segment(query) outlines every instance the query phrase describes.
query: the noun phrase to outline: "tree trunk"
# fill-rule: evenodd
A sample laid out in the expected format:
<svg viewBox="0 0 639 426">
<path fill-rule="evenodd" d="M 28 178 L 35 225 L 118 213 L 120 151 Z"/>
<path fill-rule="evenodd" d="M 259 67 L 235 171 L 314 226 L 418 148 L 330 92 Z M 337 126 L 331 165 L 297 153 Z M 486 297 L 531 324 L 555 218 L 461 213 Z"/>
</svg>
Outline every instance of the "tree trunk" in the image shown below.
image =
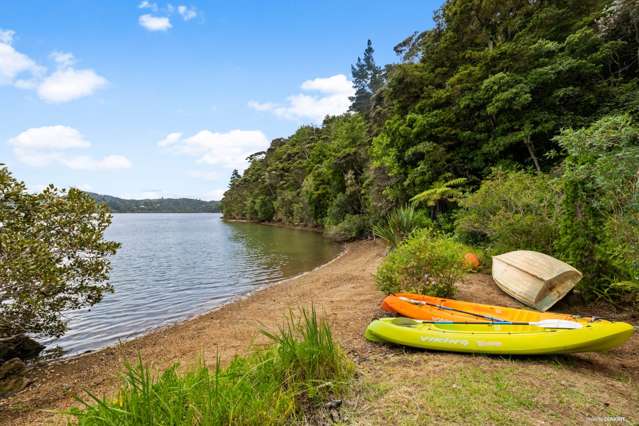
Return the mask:
<svg viewBox="0 0 639 426">
<path fill-rule="evenodd" d="M 526 135 L 525 144 L 529 152 L 531 159 L 532 159 L 536 169 L 539 173 L 541 170 L 539 162 L 534 152 L 534 151 L 531 140 L 530 139 L 530 135 Z"/>
</svg>

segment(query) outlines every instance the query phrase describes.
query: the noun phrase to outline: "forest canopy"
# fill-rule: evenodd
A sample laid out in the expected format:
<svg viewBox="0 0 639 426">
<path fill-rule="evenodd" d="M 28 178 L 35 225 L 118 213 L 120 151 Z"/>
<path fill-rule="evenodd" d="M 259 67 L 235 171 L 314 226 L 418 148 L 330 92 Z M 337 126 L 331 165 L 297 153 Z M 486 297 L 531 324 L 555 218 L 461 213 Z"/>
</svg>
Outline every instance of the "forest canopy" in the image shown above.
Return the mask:
<svg viewBox="0 0 639 426">
<path fill-rule="evenodd" d="M 361 58 L 351 67 L 355 91 L 349 113 L 326 118 L 321 126 L 302 126 L 292 136 L 273 140 L 268 150 L 249 156 L 249 166 L 241 175 L 235 171 L 222 201 L 224 218 L 275 222 L 319 227 L 338 240 L 366 236 L 374 225 L 385 222 L 390 213 L 422 194 L 450 193 L 449 182 L 464 182 L 452 192 L 473 194 L 488 179 L 501 179 L 508 188 L 526 188 L 526 175 L 538 188 L 550 187 L 558 192 L 554 204 L 541 195 L 530 197 L 561 209 L 540 218 L 548 232 L 543 243 L 555 255 L 583 266 L 597 257 L 597 270 L 612 262 L 602 261 L 602 247 L 608 247 L 603 236 L 595 248 L 573 241 L 579 232 L 567 225 L 587 207 L 581 204 L 609 186 L 583 188 L 582 171 L 591 166 L 590 177 L 623 181 L 627 193 L 605 193 L 625 201 L 624 208 L 591 206 L 597 224 L 607 230 L 623 226 L 629 243 L 618 256 L 624 257 L 635 238 L 634 208 L 633 171 L 612 178 L 601 170 L 601 164 L 613 165 L 609 150 L 615 147 L 628 167 L 634 167 L 633 150 L 638 140 L 626 136 L 623 147 L 616 145 L 606 129 L 635 129 L 639 118 L 639 0 L 570 0 L 566 1 L 518 0 L 449 0 L 435 13 L 433 29 L 411 34 L 394 47 L 400 62 L 381 67 L 375 63 L 373 44 L 369 41 Z M 465 223 L 460 205 L 482 207 L 479 197 L 465 203 L 458 196 L 421 204 L 444 232 L 454 232 L 456 219 Z M 578 144 L 586 142 L 590 134 L 601 158 L 587 159 Z M 529 206 L 529 227 L 537 223 L 536 206 Z M 630 278 L 626 271 L 609 280 Z M 492 247 L 509 246 L 493 240 Z M 517 183 L 508 181 L 510 172 Z"/>
</svg>

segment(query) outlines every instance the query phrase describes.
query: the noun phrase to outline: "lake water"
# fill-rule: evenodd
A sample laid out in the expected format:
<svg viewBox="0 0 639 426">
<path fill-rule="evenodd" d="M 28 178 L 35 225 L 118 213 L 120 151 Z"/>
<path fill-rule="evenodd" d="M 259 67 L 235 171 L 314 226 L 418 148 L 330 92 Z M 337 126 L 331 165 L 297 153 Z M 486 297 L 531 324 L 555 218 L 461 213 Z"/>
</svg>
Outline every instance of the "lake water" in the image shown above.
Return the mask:
<svg viewBox="0 0 639 426">
<path fill-rule="evenodd" d="M 45 342 L 49 347 L 60 346 L 67 355 L 93 350 L 125 340 L 155 328 L 182 320 L 204 312 L 265 285 L 311 270 L 335 257 L 341 249 L 316 233 L 247 223 L 224 223 L 219 214 L 114 214 L 112 224 L 106 231 L 106 239 L 118 241 L 123 245 L 112 259 L 111 283 L 115 291 L 93 307 L 68 313 L 69 331 L 61 338 Z"/>
</svg>

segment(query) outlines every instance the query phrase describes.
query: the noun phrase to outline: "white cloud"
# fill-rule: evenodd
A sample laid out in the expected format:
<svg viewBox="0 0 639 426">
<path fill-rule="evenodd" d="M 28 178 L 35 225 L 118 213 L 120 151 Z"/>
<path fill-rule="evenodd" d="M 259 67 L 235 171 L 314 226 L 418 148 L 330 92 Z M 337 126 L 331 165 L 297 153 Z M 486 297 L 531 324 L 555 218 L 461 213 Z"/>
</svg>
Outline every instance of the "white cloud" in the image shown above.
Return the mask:
<svg viewBox="0 0 639 426">
<path fill-rule="evenodd" d="M 177 8 L 178 12 L 182 17 L 184 21 L 188 21 L 196 17 L 197 16 L 197 12 L 196 8 L 192 6 L 190 7 L 189 7 L 185 5 L 179 5 Z"/>
<path fill-rule="evenodd" d="M 348 80 L 346 76 L 342 74 L 339 74 L 334 76 L 326 78 L 318 78 L 311 80 L 304 81 L 300 87 L 304 90 L 314 90 L 331 95 L 334 94 L 340 94 L 350 96 L 354 93 L 352 82 Z"/>
<path fill-rule="evenodd" d="M 60 69 L 44 79 L 38 87 L 37 92 L 40 98 L 51 103 L 61 103 L 66 102 L 90 95 L 107 85 L 107 80 L 90 69 L 82 69 L 78 70 L 71 68 L 67 69 Z"/>
<path fill-rule="evenodd" d="M 180 141 L 181 137 L 182 137 L 182 133 L 178 132 L 174 132 L 170 133 L 156 144 L 160 147 L 167 147 L 175 144 Z"/>
<path fill-rule="evenodd" d="M 8 84 L 21 89 L 36 90 L 40 98 L 48 102 L 54 103 L 67 102 L 82 97 L 90 95 L 106 85 L 107 80 L 91 69 L 77 69 L 73 68 L 75 61 L 73 54 L 60 51 L 53 51 L 49 56 L 58 66 L 56 71 L 48 75 L 46 68 L 38 64 L 26 55 L 17 51 L 12 45 L 14 32 L 10 30 L 0 30 L 0 85 Z"/>
<path fill-rule="evenodd" d="M 137 6 L 141 9 L 149 9 L 153 11 L 157 11 L 158 9 L 158 7 L 156 3 L 150 2 L 146 0 L 144 0 Z"/>
<path fill-rule="evenodd" d="M 15 35 L 15 31 L 11 30 L 1 30 L 0 28 L 0 43 L 8 44 L 12 44 L 14 35 Z"/>
<path fill-rule="evenodd" d="M 203 130 L 185 139 L 180 139 L 168 145 L 175 152 L 196 157 L 198 162 L 221 167 L 236 168 L 242 170 L 247 166 L 246 157 L 255 152 L 267 149 L 269 145 L 269 141 L 263 132 L 256 130 L 241 130 L 238 129 L 223 133 Z M 170 134 L 162 142 L 167 139 Z"/>
<path fill-rule="evenodd" d="M 16 87 L 26 89 L 31 88 L 35 85 L 35 81 L 41 77 L 47 70 L 38 64 L 26 55 L 17 51 L 12 45 L 13 39 L 15 32 L 11 30 L 0 30 L 0 85 L 12 85 Z"/>
<path fill-rule="evenodd" d="M 60 164 L 75 170 L 110 170 L 130 168 L 132 163 L 125 157 L 120 155 L 109 155 L 99 159 L 84 155 L 73 155 L 67 151 L 78 149 L 87 149 L 92 145 L 78 130 L 67 126 L 58 125 L 27 129 L 7 142 L 13 146 L 14 154 L 20 162 L 36 167 L 42 167 L 54 164 Z"/>
<path fill-rule="evenodd" d="M 59 67 L 64 68 L 68 68 L 72 66 L 75 62 L 75 56 L 71 53 L 60 51 L 54 51 L 48 56 L 57 63 Z"/>
<path fill-rule="evenodd" d="M 300 120 L 309 119 L 316 123 L 321 123 L 326 115 L 339 115 L 347 112 L 351 103 L 349 99 L 355 93 L 351 82 L 342 73 L 328 78 L 320 78 L 304 81 L 301 86 L 301 90 L 319 92 L 319 94 L 309 94 L 301 93 L 287 97 L 287 104 L 280 104 L 269 102 L 263 103 L 252 100 L 247 103 L 249 107 L 258 111 L 269 111 L 279 117 L 294 120 Z"/>
<path fill-rule="evenodd" d="M 169 17 L 161 17 L 155 16 L 148 14 L 144 14 L 139 17 L 139 24 L 143 27 L 149 31 L 166 31 L 172 27 Z"/>
</svg>

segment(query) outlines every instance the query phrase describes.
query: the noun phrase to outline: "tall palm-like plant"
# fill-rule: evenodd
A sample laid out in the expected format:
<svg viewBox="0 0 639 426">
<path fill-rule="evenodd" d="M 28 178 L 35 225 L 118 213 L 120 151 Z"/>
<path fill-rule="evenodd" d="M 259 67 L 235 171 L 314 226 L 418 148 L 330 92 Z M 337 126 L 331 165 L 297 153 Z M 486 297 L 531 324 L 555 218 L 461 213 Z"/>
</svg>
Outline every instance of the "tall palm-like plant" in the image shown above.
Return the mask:
<svg viewBox="0 0 639 426">
<path fill-rule="evenodd" d="M 416 209 L 411 204 L 397 209 L 390 213 L 385 223 L 374 225 L 373 230 L 374 235 L 384 240 L 390 245 L 391 249 L 396 247 L 414 231 L 417 229 L 426 227 L 431 225 L 431 221 L 427 217 L 424 212 Z"/>
</svg>

